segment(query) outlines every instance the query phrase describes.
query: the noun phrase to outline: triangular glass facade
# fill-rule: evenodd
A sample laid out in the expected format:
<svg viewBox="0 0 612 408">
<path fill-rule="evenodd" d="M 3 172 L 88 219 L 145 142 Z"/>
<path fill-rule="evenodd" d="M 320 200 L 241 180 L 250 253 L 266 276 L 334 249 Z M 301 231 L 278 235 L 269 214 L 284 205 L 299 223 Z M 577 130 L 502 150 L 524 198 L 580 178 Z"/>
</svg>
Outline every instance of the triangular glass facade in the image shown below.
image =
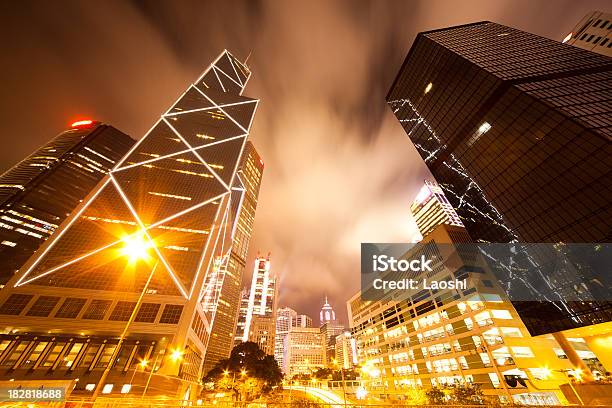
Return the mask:
<svg viewBox="0 0 612 408">
<path fill-rule="evenodd" d="M 100 185 L 41 250 L 34 261 L 21 274 L 16 286 L 30 284 L 68 288 L 137 292 L 143 288 L 153 264 L 158 266 L 148 289 L 152 294 L 182 295 L 187 298 L 201 295 L 204 278 L 213 264 L 212 258 L 226 252 L 237 203 L 243 193 L 234 191 L 231 187 L 238 185 L 236 172 L 258 101 L 240 95 L 251 72 L 225 50 L 202 76 L 187 90 L 156 124 L 117 165 Z M 144 259 L 132 260 L 124 248 L 136 238 L 146 246 Z"/>
</svg>

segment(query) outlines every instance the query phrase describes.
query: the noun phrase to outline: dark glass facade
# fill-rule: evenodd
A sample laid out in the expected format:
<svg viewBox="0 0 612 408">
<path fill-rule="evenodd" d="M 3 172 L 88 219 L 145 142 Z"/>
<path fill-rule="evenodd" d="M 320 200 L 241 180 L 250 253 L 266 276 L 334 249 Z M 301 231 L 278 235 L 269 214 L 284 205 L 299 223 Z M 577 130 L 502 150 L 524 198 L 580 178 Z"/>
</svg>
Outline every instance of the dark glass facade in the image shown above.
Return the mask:
<svg viewBox="0 0 612 408">
<path fill-rule="evenodd" d="M 4 285 L 58 227 L 65 219 L 95 187 L 102 178 L 107 174 L 135 143 L 130 137 L 111 126 L 94 122 L 83 126 L 75 127 L 60 134 L 19 163 L 0 176 L 0 285 Z"/>
<path fill-rule="evenodd" d="M 74 392 L 86 394 L 93 391 L 85 385 L 96 384 L 106 367 L 112 367 L 106 384 L 113 384 L 111 393 L 118 393 L 135 375 L 132 391 L 140 395 L 152 369 L 163 376 L 153 376 L 150 392 L 184 397 L 186 388 L 196 393 L 213 316 L 207 316 L 201 301 L 206 279 L 213 269 L 214 260 L 221 254 L 231 222 L 232 201 L 238 168 L 258 101 L 241 95 L 251 71 L 225 50 L 202 75 L 112 169 L 95 190 L 26 264 L 0 293 L 0 327 L 18 331 L 20 335 L 5 337 L 6 347 L 17 347 L 25 340 L 35 348 L 38 334 L 59 333 L 70 337 L 67 343 L 61 338 L 46 340 L 61 347 L 52 363 L 52 371 L 23 371 L 23 379 L 81 378 Z M 83 342 L 104 345 L 99 348 L 84 348 L 68 370 L 61 361 L 72 345 Z M 0 370 L 0 379 L 6 379 L 9 371 L 22 373 L 21 359 L 7 364 L 0 353 L 0 366 L 5 365 L 7 370 Z M 133 316 L 125 342 L 117 346 L 117 340 Z M 121 347 L 116 361 L 110 361 L 115 347 Z M 148 365 L 137 366 L 144 358 Z"/>
<path fill-rule="evenodd" d="M 241 160 L 234 190 L 241 193 L 233 199 L 234 207 L 234 223 L 232 227 L 232 244 L 230 252 L 215 278 L 216 282 L 209 282 L 214 288 L 215 294 L 210 300 L 205 299 L 205 309 L 214 314 L 210 337 L 203 365 L 203 372 L 207 373 L 220 360 L 229 357 L 234 341 L 240 306 L 242 282 L 245 269 L 250 239 L 252 235 L 259 193 L 264 167 L 263 161 L 251 141 L 247 141 Z"/>
<path fill-rule="evenodd" d="M 612 188 L 609 160 L 612 155 L 612 62 L 610 58 L 495 23 L 481 22 L 462 26 L 419 33 L 387 97 L 387 101 L 474 240 L 481 242 L 523 242 L 538 243 L 609 242 L 611 238 Z M 540 302 L 535 292 L 533 302 L 516 303 L 515 307 L 532 333 L 538 334 L 612 320 L 610 302 Z"/>
</svg>

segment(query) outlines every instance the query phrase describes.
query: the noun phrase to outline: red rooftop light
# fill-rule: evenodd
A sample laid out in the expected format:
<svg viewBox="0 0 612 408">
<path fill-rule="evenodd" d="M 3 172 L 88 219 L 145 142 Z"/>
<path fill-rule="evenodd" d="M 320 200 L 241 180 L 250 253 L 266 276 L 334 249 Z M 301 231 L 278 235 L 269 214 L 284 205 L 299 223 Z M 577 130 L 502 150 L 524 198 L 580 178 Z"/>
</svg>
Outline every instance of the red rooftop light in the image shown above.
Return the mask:
<svg viewBox="0 0 612 408">
<path fill-rule="evenodd" d="M 73 128 L 85 127 L 89 126 L 93 124 L 93 120 L 89 120 L 80 120 L 72 123 L 71 126 Z"/>
</svg>

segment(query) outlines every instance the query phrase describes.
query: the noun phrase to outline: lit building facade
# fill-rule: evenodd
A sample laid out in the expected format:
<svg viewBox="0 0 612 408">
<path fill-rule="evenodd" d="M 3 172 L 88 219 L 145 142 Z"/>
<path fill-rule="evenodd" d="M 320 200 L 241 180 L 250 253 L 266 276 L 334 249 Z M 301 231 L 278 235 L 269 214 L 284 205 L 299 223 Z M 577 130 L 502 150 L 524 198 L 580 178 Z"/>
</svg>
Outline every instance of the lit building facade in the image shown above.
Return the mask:
<svg viewBox="0 0 612 408">
<path fill-rule="evenodd" d="M 566 37 L 562 42 L 584 49 L 602 54 L 612 58 L 612 14 L 599 11 L 592 11 L 583 17 Z"/>
<path fill-rule="evenodd" d="M 206 277 L 214 271 L 214 266 L 227 252 L 227 242 L 231 242 L 234 187 L 237 171 L 258 101 L 241 95 L 251 71 L 225 50 L 120 161 L 36 254 L 22 268 L 0 293 L 0 326 L 3 330 L 0 345 L 0 378 L 41 381 L 79 379 L 72 393 L 84 396 L 123 393 L 142 395 L 146 386 L 147 394 L 175 395 L 182 398 L 196 395 L 212 321 L 203 307 Z"/>
<path fill-rule="evenodd" d="M 442 189 L 435 183 L 425 179 L 424 187 L 423 185 L 411 207 L 411 212 L 422 236 L 426 235 L 430 232 L 437 226 L 443 224 L 459 226 L 463 226 L 461 220 L 444 194 Z"/>
<path fill-rule="evenodd" d="M 612 193 L 609 187 L 609 167 L 605 164 L 612 155 L 610 107 L 607 101 L 612 90 L 610 58 L 492 22 L 478 22 L 419 34 L 387 96 L 388 103 L 475 242 L 611 242 Z M 516 290 L 528 292 L 534 301 L 514 302 L 515 308 L 532 334 L 543 334 L 606 322 L 612 319 L 612 303 L 600 300 L 576 301 L 564 300 L 583 296 L 584 291 L 575 294 L 574 276 L 566 276 L 553 282 L 542 273 L 534 286 L 557 287 L 558 301 L 542 301 L 541 294 L 523 286 Z M 596 276 L 588 280 L 586 291 L 594 293 L 602 290 L 595 282 Z"/>
<path fill-rule="evenodd" d="M 241 311 L 238 321 L 238 325 L 236 333 L 236 342 L 242 342 L 251 341 L 257 343 L 268 355 L 274 355 L 275 334 L 278 293 L 277 280 L 271 271 L 270 254 L 266 257 L 257 257 L 254 262 L 254 269 L 250 289 L 248 292 L 248 298 L 243 297 Z"/>
<path fill-rule="evenodd" d="M 511 303 L 504 300 L 492 274 L 485 272 L 484 262 L 467 261 L 459 244 L 471 241 L 464 228 L 443 224 L 432 231 L 410 251 L 412 260 L 420 253 L 433 252 L 438 254 L 427 277 L 433 281 L 451 278 L 467 279 L 468 287 L 464 290 L 440 290 L 424 289 L 408 297 L 403 291 L 389 291 L 378 301 L 363 300 L 361 291 L 352 297 L 347 303 L 352 334 L 356 341 L 359 362 L 362 366 L 362 380 L 366 381 L 371 393 L 390 399 L 404 399 L 407 390 L 413 387 L 427 388 L 465 383 L 478 384 L 487 398 L 526 404 L 558 404 L 566 401 L 558 386 L 568 381 L 564 371 L 573 368 L 558 343 L 550 336 L 531 337 Z M 579 343 L 574 345 L 585 352 L 582 357 L 590 357 L 591 353 Z"/>
<path fill-rule="evenodd" d="M 259 193 L 264 167 L 263 161 L 251 141 L 247 141 L 242 157 L 233 189 L 234 199 L 234 212 L 233 239 L 229 250 L 221 261 L 217 273 L 209 275 L 206 285 L 209 291 L 204 298 L 203 306 L 205 311 L 210 312 L 214 317 L 211 323 L 211 331 L 203 366 L 203 372 L 207 373 L 220 360 L 229 357 L 234 342 L 241 301 L 241 289 L 250 239 L 252 235 Z"/>
<path fill-rule="evenodd" d="M 288 307 L 278 309 L 277 313 L 275 339 L 274 356 L 280 368 L 283 370 L 285 369 L 284 362 L 286 339 L 291 329 L 295 327 L 298 328 L 312 328 L 312 318 L 303 314 L 299 314 L 294 310 Z"/>
<path fill-rule="evenodd" d="M 74 122 L 70 129 L 63 132 L 0 176 L 0 285 L 4 286 L 42 244 L 56 231 L 58 227 L 126 153 L 133 145 L 135 141 L 112 126 L 89 120 Z"/>
<path fill-rule="evenodd" d="M 349 330 L 335 337 L 335 362 L 343 369 L 350 369 L 356 366 L 358 362 L 356 341 Z"/>
<path fill-rule="evenodd" d="M 326 366 L 325 361 L 326 357 L 324 343 L 324 337 L 318 328 L 292 327 L 285 337 L 284 346 L 283 367 L 283 371 L 287 377 L 291 378 L 300 374 L 309 375 Z"/>
<path fill-rule="evenodd" d="M 313 321 L 311 317 L 303 314 L 302 314 L 295 316 L 292 321 L 292 326 L 295 327 L 313 327 Z"/>
<path fill-rule="evenodd" d="M 280 368 L 284 369 L 283 363 L 285 339 L 297 316 L 297 312 L 289 307 L 284 307 L 277 310 L 274 356 Z"/>
</svg>

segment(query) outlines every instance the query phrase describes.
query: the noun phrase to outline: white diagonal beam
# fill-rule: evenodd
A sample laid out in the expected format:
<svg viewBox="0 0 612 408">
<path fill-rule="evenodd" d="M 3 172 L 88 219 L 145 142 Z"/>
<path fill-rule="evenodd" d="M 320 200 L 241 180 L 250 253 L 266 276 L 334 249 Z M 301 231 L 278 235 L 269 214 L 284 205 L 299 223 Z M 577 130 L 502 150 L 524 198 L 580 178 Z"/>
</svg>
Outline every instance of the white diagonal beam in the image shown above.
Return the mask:
<svg viewBox="0 0 612 408">
<path fill-rule="evenodd" d="M 123 191 L 118 183 L 111 174 L 110 176 L 111 180 L 115 186 L 128 208 L 136 220 L 143 232 L 146 237 L 161 261 L 163 263 L 175 284 L 183 296 L 188 299 L 189 297 L 185 289 L 182 284 L 179 280 L 175 275 L 173 270 L 161 253 L 155 244 L 153 240 L 146 229 L 145 225 L 141 220 L 138 214 L 134 208 L 126 195 Z"/>
<path fill-rule="evenodd" d="M 62 264 L 56 266 L 51 269 L 46 271 L 41 274 L 35 276 L 28 280 L 22 282 L 18 282 L 15 286 L 20 286 L 26 284 L 64 268 L 77 262 L 83 260 L 115 245 L 120 243 L 126 239 L 138 235 L 140 231 L 135 232 L 127 235 L 123 239 L 119 239 L 106 245 L 84 254 L 76 258 Z M 172 215 L 155 223 L 151 224 L 145 228 L 147 231 L 159 227 L 176 218 L 179 217 L 222 198 L 230 193 L 226 192 L 200 203 L 195 205 Z M 210 236 L 210 232 L 206 234 Z"/>
</svg>

